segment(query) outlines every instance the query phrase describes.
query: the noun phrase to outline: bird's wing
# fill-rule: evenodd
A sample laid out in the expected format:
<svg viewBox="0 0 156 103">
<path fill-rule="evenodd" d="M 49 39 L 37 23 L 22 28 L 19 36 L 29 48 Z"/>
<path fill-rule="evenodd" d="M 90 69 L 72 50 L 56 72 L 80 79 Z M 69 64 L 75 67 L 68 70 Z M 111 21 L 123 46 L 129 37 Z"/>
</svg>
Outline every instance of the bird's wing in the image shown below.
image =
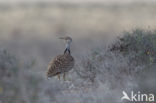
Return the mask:
<svg viewBox="0 0 156 103">
<path fill-rule="evenodd" d="M 60 55 L 56 56 L 53 60 L 52 59 L 48 66 L 47 76 L 49 76 L 47 77 L 51 76 L 49 77 L 54 76 L 60 73 L 61 71 L 60 72 L 61 64 L 61 59 L 59 58 L 62 58 L 62 55 Z"/>
<path fill-rule="evenodd" d="M 61 73 L 66 72 L 67 72 L 71 69 L 73 68 L 74 64 L 74 59 L 71 55 L 67 54 L 62 54 L 64 55 L 59 55 L 52 60 L 49 65 L 48 68 L 47 76 L 49 77 L 50 76 L 54 76 Z"/>
</svg>

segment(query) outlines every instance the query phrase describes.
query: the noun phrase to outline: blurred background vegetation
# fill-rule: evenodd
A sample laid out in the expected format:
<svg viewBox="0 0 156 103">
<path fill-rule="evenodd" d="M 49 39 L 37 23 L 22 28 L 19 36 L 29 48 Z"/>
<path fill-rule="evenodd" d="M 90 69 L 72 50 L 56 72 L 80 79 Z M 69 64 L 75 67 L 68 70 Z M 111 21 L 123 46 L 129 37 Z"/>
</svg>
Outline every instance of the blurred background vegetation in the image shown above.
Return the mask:
<svg viewBox="0 0 156 103">
<path fill-rule="evenodd" d="M 103 103 L 104 101 L 108 103 L 121 103 L 120 98 L 122 95 L 122 90 L 130 91 L 133 90 L 138 90 L 145 93 L 155 93 L 156 89 L 155 79 L 156 55 L 156 12 L 155 14 L 156 4 L 152 2 L 148 2 L 116 3 L 104 4 L 106 3 L 82 3 L 40 2 L 32 2 L 22 3 L 0 3 L 0 80 L 0 103 L 77 103 Z M 47 66 L 50 60 L 57 55 L 63 53 L 64 47 L 63 42 L 58 40 L 58 37 L 68 35 L 73 38 L 72 49 L 72 54 L 76 60 L 76 64 L 74 69 L 68 73 L 66 81 L 58 81 L 56 77 L 49 80 L 46 79 L 46 75 Z"/>
</svg>

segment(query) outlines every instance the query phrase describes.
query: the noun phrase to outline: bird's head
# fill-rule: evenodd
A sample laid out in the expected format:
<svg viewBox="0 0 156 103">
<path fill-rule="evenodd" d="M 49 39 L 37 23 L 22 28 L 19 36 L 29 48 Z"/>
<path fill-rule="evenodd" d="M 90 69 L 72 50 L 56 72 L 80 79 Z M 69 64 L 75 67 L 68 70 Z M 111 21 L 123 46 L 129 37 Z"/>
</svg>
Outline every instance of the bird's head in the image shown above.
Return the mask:
<svg viewBox="0 0 156 103">
<path fill-rule="evenodd" d="M 66 37 L 60 37 L 59 39 L 65 40 L 66 44 L 66 47 L 64 53 L 66 53 L 68 51 L 70 55 L 70 45 L 72 41 L 72 38 L 68 36 L 64 36 Z"/>
<path fill-rule="evenodd" d="M 59 39 L 65 40 L 66 43 L 71 43 L 72 42 L 72 38 L 68 36 L 64 36 L 66 37 L 60 37 Z"/>
</svg>

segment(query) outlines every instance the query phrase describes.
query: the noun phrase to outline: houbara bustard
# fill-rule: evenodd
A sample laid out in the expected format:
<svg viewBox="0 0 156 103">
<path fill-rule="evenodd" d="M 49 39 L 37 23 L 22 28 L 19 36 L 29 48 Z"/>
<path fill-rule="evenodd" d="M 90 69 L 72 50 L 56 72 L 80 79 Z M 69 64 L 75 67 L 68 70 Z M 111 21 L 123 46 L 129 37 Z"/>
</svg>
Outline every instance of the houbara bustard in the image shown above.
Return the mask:
<svg viewBox="0 0 156 103">
<path fill-rule="evenodd" d="M 59 39 L 65 40 L 66 46 L 64 52 L 65 53 L 57 56 L 49 63 L 48 68 L 47 74 L 47 78 L 52 77 L 57 75 L 59 80 L 60 80 L 60 74 L 63 74 L 63 78 L 65 81 L 65 73 L 71 70 L 74 66 L 74 59 L 71 54 L 70 47 L 72 40 L 72 38 L 68 36 L 64 37 L 60 37 Z"/>
</svg>

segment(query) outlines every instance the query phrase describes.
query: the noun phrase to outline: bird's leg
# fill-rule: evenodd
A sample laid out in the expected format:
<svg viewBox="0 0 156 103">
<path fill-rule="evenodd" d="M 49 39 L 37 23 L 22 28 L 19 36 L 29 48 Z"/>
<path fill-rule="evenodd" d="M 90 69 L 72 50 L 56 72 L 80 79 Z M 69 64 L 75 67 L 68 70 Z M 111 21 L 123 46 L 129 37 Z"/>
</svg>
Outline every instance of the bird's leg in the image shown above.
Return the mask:
<svg viewBox="0 0 156 103">
<path fill-rule="evenodd" d="M 69 55 L 70 53 L 70 49 L 68 49 Z"/>
<path fill-rule="evenodd" d="M 57 75 L 59 80 L 60 80 L 60 74 Z"/>
<path fill-rule="evenodd" d="M 65 81 L 66 80 L 65 77 L 65 72 L 63 75 L 63 80 Z"/>
</svg>

